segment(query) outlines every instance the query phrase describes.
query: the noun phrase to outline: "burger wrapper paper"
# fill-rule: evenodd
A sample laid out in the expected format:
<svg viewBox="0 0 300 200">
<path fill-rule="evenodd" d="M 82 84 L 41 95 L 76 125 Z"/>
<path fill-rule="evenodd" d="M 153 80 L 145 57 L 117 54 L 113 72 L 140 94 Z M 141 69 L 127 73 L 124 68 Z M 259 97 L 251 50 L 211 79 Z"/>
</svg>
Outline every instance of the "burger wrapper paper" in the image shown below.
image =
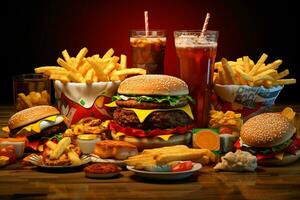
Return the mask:
<svg viewBox="0 0 300 200">
<path fill-rule="evenodd" d="M 68 83 L 64 84 L 56 79 L 54 82 L 55 93 L 55 97 L 59 111 L 63 114 L 69 119 L 69 125 L 74 124 L 83 118 L 88 117 L 94 117 L 103 120 L 111 119 L 112 117 L 110 112 L 110 108 L 106 107 L 105 104 L 111 102 L 111 98 L 115 94 L 120 83 L 120 81 L 114 82 L 98 82 L 90 84 L 82 83 Z"/>
<path fill-rule="evenodd" d="M 241 113 L 244 120 L 246 120 L 256 114 L 261 113 L 269 109 L 274 104 L 276 99 L 283 88 L 283 86 L 278 86 L 270 88 L 266 88 L 262 86 L 260 87 L 252 87 L 245 85 L 222 85 L 216 84 L 214 87 L 214 91 L 221 101 L 217 103 L 217 109 L 223 111 L 232 110 Z"/>
</svg>

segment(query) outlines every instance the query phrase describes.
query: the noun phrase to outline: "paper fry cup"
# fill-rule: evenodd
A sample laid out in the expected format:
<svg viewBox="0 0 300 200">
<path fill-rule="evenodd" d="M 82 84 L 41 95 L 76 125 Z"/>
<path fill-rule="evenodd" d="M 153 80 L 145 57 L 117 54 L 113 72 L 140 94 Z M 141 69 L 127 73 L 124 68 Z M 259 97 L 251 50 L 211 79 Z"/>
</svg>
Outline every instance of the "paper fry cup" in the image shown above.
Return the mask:
<svg viewBox="0 0 300 200">
<path fill-rule="evenodd" d="M 268 109 L 274 104 L 276 99 L 283 88 L 283 86 L 278 86 L 270 88 L 266 88 L 262 86 L 260 87 L 252 87 L 245 85 L 221 85 L 217 84 L 213 87 L 216 94 L 223 102 L 223 110 L 229 109 L 231 107 L 228 104 L 232 105 L 236 103 L 242 105 L 243 109 L 237 111 L 241 113 L 245 119 L 246 118 L 255 113 L 262 112 L 267 109 Z"/>
<path fill-rule="evenodd" d="M 115 94 L 120 83 L 120 81 L 114 82 L 96 82 L 91 84 L 81 83 L 68 83 L 64 84 L 56 79 L 54 82 L 55 96 L 58 108 L 62 114 L 66 115 L 69 120 L 69 125 L 73 124 L 83 118 L 88 117 L 93 117 L 98 118 L 103 120 L 110 119 L 112 117 L 109 111 L 110 108 L 104 106 L 104 104 L 111 102 L 111 97 Z"/>
</svg>

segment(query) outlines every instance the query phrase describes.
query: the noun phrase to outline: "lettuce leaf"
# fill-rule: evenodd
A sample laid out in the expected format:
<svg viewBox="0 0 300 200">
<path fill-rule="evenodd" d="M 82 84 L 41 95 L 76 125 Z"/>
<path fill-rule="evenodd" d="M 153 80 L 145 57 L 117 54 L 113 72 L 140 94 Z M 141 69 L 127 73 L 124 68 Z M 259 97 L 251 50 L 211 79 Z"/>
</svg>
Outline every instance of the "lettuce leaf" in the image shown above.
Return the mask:
<svg viewBox="0 0 300 200">
<path fill-rule="evenodd" d="M 276 153 L 278 153 L 282 151 L 292 144 L 293 143 L 293 139 L 290 139 L 285 142 L 276 146 L 268 148 L 256 148 L 248 146 L 242 145 L 243 148 L 246 149 L 253 154 L 259 154 L 266 155 Z"/>
<path fill-rule="evenodd" d="M 118 95 L 112 97 L 112 101 L 121 100 L 126 100 L 124 101 L 131 99 L 135 100 L 140 103 L 140 102 L 144 102 L 163 103 L 167 103 L 172 106 L 176 105 L 177 104 L 182 100 L 187 100 L 194 104 L 195 102 L 195 101 L 192 97 L 188 95 L 178 96 L 144 96 L 146 95 L 138 96 L 130 96 L 122 95 L 118 94 Z"/>
</svg>

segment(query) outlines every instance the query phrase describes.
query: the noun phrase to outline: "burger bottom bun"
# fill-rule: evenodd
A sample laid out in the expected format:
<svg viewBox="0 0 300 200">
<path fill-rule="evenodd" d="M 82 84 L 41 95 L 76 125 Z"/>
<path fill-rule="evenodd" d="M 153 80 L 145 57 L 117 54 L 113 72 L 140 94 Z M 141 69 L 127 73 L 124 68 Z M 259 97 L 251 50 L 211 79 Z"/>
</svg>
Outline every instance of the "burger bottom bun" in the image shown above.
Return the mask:
<svg viewBox="0 0 300 200">
<path fill-rule="evenodd" d="M 175 134 L 173 135 L 166 141 L 158 137 L 144 137 L 138 138 L 140 137 L 126 136 L 116 137 L 114 133 L 112 133 L 112 136 L 114 140 L 119 140 L 128 142 L 134 145 L 138 148 L 139 151 L 142 151 L 144 149 L 161 148 L 159 147 L 178 145 L 189 145 L 191 142 L 192 137 L 192 133 L 188 132 L 185 134 L 181 134 L 179 135 Z"/>
<path fill-rule="evenodd" d="M 295 155 L 291 154 L 285 154 L 282 160 L 281 160 L 274 158 L 260 160 L 256 161 L 258 162 L 258 165 L 265 166 L 282 166 L 291 164 L 297 161 L 300 157 L 300 150 L 297 150 Z"/>
</svg>

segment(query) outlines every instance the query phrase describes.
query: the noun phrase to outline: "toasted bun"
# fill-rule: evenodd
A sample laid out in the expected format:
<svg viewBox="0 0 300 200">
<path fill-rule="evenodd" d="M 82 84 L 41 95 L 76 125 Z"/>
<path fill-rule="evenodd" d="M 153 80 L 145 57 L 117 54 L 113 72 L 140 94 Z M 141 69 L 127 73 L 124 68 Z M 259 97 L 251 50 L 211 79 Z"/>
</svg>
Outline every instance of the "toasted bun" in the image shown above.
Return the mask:
<svg viewBox="0 0 300 200">
<path fill-rule="evenodd" d="M 291 154 L 284 154 L 283 159 L 281 160 L 274 158 L 268 159 L 258 160 L 258 165 L 267 166 L 279 166 L 288 165 L 293 163 L 297 161 L 300 157 L 300 150 L 297 150 L 295 155 Z"/>
<path fill-rule="evenodd" d="M 278 113 L 264 113 L 251 118 L 245 122 L 241 128 L 240 136 L 244 143 L 250 146 L 255 147 L 272 147 L 280 144 L 286 141 L 292 137 L 295 131 L 295 129 L 288 119 L 282 115 Z"/>
<path fill-rule="evenodd" d="M 55 107 L 49 106 L 36 106 L 18 112 L 16 113 L 9 119 L 8 124 L 9 129 L 12 130 L 29 124 L 44 118 L 52 115 L 56 115 L 60 113 Z"/>
<path fill-rule="evenodd" d="M 192 136 L 193 135 L 189 132 L 185 134 L 175 134 L 173 135 L 166 141 L 158 137 L 148 137 L 150 138 L 144 137 L 140 138 L 138 137 L 128 136 L 116 137 L 114 133 L 112 131 L 112 136 L 114 140 L 120 140 L 128 142 L 136 146 L 140 152 L 141 151 L 144 149 L 149 149 L 162 147 L 167 146 L 179 145 L 181 144 L 185 145 L 189 145 L 191 141 Z"/>
<path fill-rule="evenodd" d="M 135 95 L 168 95 L 172 96 L 183 95 L 187 95 L 189 92 L 187 84 L 182 80 L 178 78 L 172 76 L 164 75 L 138 75 L 126 79 L 122 82 L 121 83 L 118 89 L 118 93 L 120 94 Z"/>
</svg>

